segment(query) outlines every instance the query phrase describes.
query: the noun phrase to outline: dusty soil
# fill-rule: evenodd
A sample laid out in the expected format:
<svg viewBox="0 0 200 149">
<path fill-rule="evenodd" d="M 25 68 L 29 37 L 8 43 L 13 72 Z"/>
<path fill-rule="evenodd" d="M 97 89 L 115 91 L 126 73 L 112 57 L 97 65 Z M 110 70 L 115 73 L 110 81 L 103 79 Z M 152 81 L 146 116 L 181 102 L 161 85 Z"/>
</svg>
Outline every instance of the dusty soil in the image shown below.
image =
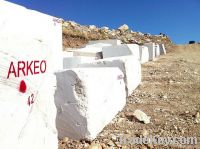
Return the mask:
<svg viewBox="0 0 200 149">
<path fill-rule="evenodd" d="M 97 149 L 106 148 L 104 149 L 121 148 L 123 149 L 128 148 L 179 148 L 200 148 L 200 119 L 199 115 L 200 109 L 200 45 L 178 45 L 173 47 L 167 55 L 161 56 L 156 61 L 145 63 L 147 64 L 142 65 L 142 83 L 133 93 L 131 97 L 127 98 L 127 103 L 123 111 L 118 114 L 113 120 L 99 135 L 93 142 L 85 141 L 76 141 L 66 138 L 60 141 L 59 147 L 60 149 L 69 148 L 75 149 L 82 148 Z M 160 146 L 154 144 L 144 145 L 124 144 L 120 146 L 118 136 L 123 135 L 128 138 L 129 137 L 147 135 L 158 135 L 162 137 L 170 136 L 171 137 L 198 137 L 198 145 L 184 146 L 180 144 L 176 145 Z M 134 119 L 131 115 L 137 108 L 141 110 L 151 117 L 151 121 L 149 124 L 145 124 Z"/>
<path fill-rule="evenodd" d="M 76 36 L 71 36 L 63 34 L 62 38 L 63 36 L 63 45 L 64 49 L 62 50 L 67 51 L 67 48 L 81 48 L 85 46 L 86 43 L 87 45 L 88 41 L 87 39 Z"/>
</svg>

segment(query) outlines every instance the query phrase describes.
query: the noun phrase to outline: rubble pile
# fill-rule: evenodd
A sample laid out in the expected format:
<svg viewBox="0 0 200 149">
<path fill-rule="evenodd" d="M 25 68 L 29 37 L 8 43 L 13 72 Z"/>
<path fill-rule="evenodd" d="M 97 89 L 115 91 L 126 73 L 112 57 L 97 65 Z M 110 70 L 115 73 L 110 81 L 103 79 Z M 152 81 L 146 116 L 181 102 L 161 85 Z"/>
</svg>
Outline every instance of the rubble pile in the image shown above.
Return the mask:
<svg viewBox="0 0 200 149">
<path fill-rule="evenodd" d="M 136 32 L 132 30 L 125 24 L 121 26 L 117 29 L 112 29 L 112 30 L 107 27 L 103 27 L 99 28 L 94 25 L 84 26 L 76 23 L 72 21 L 68 21 L 64 22 L 63 20 L 63 47 L 64 49 L 68 48 L 72 48 L 83 47 L 90 40 L 101 40 L 114 39 L 118 39 L 122 41 L 122 43 L 128 44 L 133 43 L 137 44 L 142 45 L 146 43 L 152 42 L 160 44 L 165 44 L 166 48 L 168 48 L 173 44 L 169 37 L 162 33 L 158 35 L 152 35 L 148 33 L 146 33 Z"/>
</svg>

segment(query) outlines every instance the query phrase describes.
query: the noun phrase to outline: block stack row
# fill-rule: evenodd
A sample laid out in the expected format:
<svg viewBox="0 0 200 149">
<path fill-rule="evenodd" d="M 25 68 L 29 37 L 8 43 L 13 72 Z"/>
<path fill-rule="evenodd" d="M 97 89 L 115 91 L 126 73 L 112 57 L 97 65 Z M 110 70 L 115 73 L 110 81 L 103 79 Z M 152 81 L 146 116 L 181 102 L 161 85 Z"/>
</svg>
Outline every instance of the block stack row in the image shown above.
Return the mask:
<svg viewBox="0 0 200 149">
<path fill-rule="evenodd" d="M 58 110 L 56 122 L 59 138 L 62 138 L 66 136 L 77 140 L 86 139 L 91 140 L 95 138 L 110 121 L 114 118 L 117 113 L 123 109 L 126 103 L 126 97 L 131 95 L 141 82 L 141 64 L 155 60 L 160 54 L 167 54 L 163 44 L 147 43 L 141 46 L 136 44 L 121 44 L 121 40 L 99 40 L 97 41 L 90 41 L 85 48 L 77 49 L 72 49 L 67 52 L 63 52 L 63 70 L 56 73 L 57 81 L 57 88 L 55 96 L 55 102 Z"/>
</svg>

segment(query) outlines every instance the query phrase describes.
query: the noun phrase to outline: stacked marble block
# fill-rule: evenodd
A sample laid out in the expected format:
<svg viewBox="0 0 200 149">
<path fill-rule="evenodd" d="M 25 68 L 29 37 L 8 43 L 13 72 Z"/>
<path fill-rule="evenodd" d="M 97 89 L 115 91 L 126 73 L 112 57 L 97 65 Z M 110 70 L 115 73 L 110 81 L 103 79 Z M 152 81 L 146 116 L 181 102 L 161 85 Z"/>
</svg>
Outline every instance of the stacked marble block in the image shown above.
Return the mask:
<svg viewBox="0 0 200 149">
<path fill-rule="evenodd" d="M 1 149 L 49 149 L 54 149 L 58 148 L 58 143 L 57 132 L 55 122 L 57 110 L 54 102 L 54 98 L 56 82 L 56 78 L 54 72 L 62 68 L 61 54 L 62 50 L 62 20 L 15 4 L 2 0 L 0 0 L 0 57 L 1 61 L 0 66 L 0 71 L 1 75 L 0 80 L 0 146 Z"/>
<path fill-rule="evenodd" d="M 58 111 L 57 118 L 56 120 L 59 138 L 62 138 L 66 136 L 77 140 L 86 139 L 91 140 L 95 138 L 102 130 L 114 117 L 118 112 L 122 110 L 126 102 L 126 97 L 132 94 L 132 93 L 141 82 L 141 63 L 144 63 L 154 59 L 156 55 L 155 53 L 156 47 L 154 43 L 141 46 L 134 44 L 121 44 L 121 41 L 117 40 L 102 40 L 98 41 L 92 41 L 84 48 L 75 50 L 71 50 L 71 54 L 63 56 L 63 70 L 56 73 L 57 81 L 57 90 L 55 96 L 55 100 Z M 148 54 L 152 52 L 152 55 Z"/>
</svg>

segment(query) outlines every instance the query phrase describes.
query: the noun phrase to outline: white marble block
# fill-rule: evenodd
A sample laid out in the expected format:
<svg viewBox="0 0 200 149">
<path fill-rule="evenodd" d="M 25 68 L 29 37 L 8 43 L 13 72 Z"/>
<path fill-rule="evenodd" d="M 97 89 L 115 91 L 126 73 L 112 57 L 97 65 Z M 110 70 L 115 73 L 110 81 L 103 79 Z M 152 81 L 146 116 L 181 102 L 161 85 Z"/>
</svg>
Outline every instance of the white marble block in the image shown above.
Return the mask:
<svg viewBox="0 0 200 149">
<path fill-rule="evenodd" d="M 106 43 L 96 43 L 92 44 L 88 44 L 87 43 L 86 48 L 93 48 L 93 47 L 97 48 L 101 48 L 102 49 L 104 47 L 108 46 L 112 46 L 112 44 Z"/>
<path fill-rule="evenodd" d="M 83 63 L 87 63 L 91 62 L 95 60 L 95 57 L 80 56 L 75 56 L 71 57 L 63 57 L 63 69 L 68 69 L 78 67 L 79 64 Z"/>
<path fill-rule="evenodd" d="M 118 67 L 124 74 L 124 80 L 126 87 L 127 96 L 131 95 L 133 92 L 141 82 L 141 65 L 140 63 L 135 56 L 131 55 L 129 56 L 116 57 L 101 59 L 103 60 L 98 60 L 88 63 L 83 63 L 78 65 L 78 67 Z"/>
<path fill-rule="evenodd" d="M 71 49 L 72 53 L 73 51 L 73 56 L 81 56 L 94 57 L 96 59 L 101 59 L 102 57 L 102 48 L 98 47 L 84 47 L 86 48 L 77 49 L 72 51 Z"/>
<path fill-rule="evenodd" d="M 97 40 L 89 41 L 88 45 L 99 44 L 99 43 L 104 44 L 110 44 L 114 46 L 115 45 L 121 45 L 121 41 L 116 39 L 109 39 L 107 40 Z"/>
<path fill-rule="evenodd" d="M 138 61 L 140 58 L 140 54 L 139 45 L 135 44 L 122 44 L 124 45 L 111 46 L 107 47 L 103 47 L 103 58 L 116 57 L 130 55 L 135 55 L 133 56 L 137 57 Z"/>
<path fill-rule="evenodd" d="M 155 43 L 145 43 L 144 46 L 148 47 L 149 53 L 149 61 L 153 61 L 155 58 Z"/>
<path fill-rule="evenodd" d="M 160 50 L 160 54 L 163 55 L 164 54 L 165 55 L 166 54 L 166 50 L 164 44 L 159 44 Z"/>
<path fill-rule="evenodd" d="M 119 68 L 107 68 L 103 67 L 101 68 L 75 68 L 71 70 L 66 70 L 56 73 L 57 81 L 57 88 L 55 96 L 55 100 L 58 111 L 56 120 L 59 138 L 67 137 L 78 140 L 85 139 L 91 140 L 95 138 L 102 130 L 115 116 L 118 112 L 122 110 L 125 105 L 126 101 L 126 97 L 125 86 L 123 79 L 123 74 Z"/>
<path fill-rule="evenodd" d="M 55 123 L 56 113 L 56 109 L 54 101 L 54 97 L 56 81 L 56 78 L 53 72 L 62 68 L 62 61 L 61 57 L 62 45 L 62 24 L 60 19 L 44 14 L 10 3 L 6 1 L 0 0 L 0 57 L 1 61 L 0 66 L 0 143 L 0 149 L 23 149 L 27 148 L 32 149 L 53 149 L 58 148 L 57 132 Z"/>
<path fill-rule="evenodd" d="M 159 57 L 160 55 L 160 48 L 159 44 L 155 44 L 155 57 Z"/>
<path fill-rule="evenodd" d="M 148 47 L 144 46 L 140 46 L 140 62 L 141 64 L 145 63 L 149 61 L 149 52 Z"/>
</svg>

